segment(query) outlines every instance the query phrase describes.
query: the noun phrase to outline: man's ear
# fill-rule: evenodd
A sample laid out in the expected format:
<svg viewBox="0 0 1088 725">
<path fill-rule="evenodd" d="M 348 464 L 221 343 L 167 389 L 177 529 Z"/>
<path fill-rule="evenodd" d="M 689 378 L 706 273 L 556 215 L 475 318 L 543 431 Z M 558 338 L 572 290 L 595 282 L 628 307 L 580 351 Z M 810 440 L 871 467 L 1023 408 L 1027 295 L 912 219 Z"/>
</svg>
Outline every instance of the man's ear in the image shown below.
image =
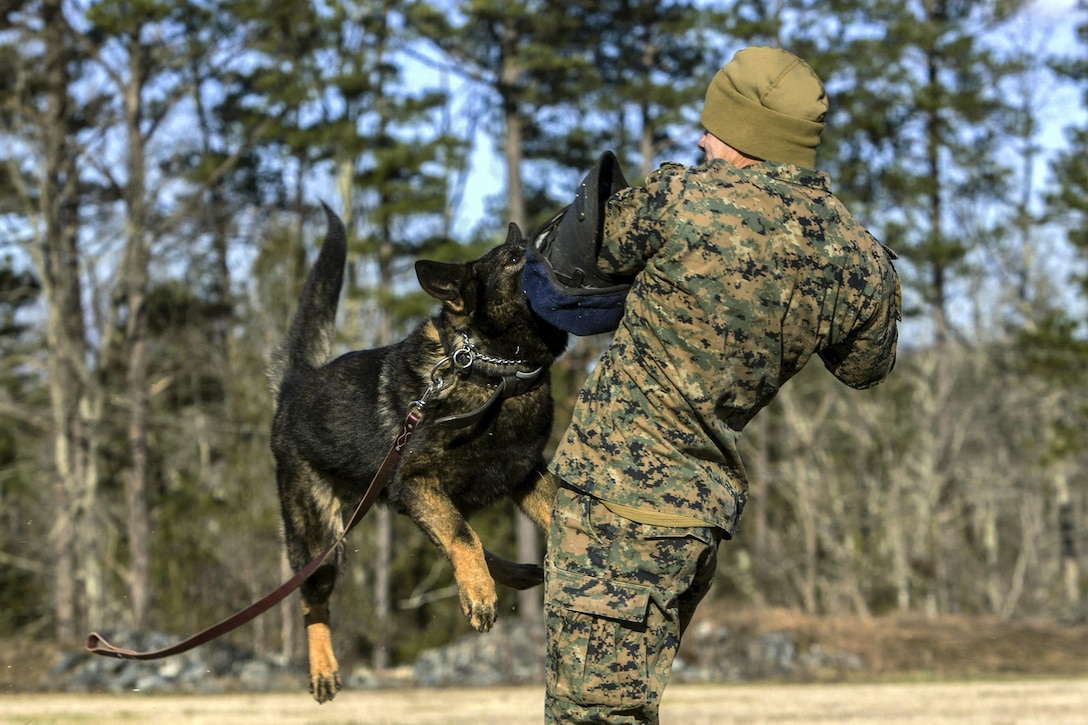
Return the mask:
<svg viewBox="0 0 1088 725">
<path fill-rule="evenodd" d="M 469 273 L 469 267 L 465 264 L 447 263 L 428 260 L 418 260 L 415 264 L 417 278 L 423 290 L 433 297 L 441 301 L 452 313 L 468 315 L 473 312 L 475 304 L 475 284 Z"/>
</svg>

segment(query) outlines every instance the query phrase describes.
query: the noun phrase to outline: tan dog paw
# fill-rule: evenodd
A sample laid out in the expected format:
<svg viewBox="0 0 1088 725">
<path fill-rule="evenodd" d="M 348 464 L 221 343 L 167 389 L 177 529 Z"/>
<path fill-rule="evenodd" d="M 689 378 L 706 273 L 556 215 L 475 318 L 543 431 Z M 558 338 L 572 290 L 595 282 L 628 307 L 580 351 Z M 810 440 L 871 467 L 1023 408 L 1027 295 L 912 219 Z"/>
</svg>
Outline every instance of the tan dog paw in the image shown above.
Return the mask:
<svg viewBox="0 0 1088 725">
<path fill-rule="evenodd" d="M 465 595 L 463 589 L 461 595 L 461 604 L 462 610 L 472 627 L 477 631 L 482 633 L 490 630 L 496 621 L 497 613 L 497 597 L 493 585 L 488 592 L 474 598 Z"/>
<path fill-rule="evenodd" d="M 341 682 L 337 661 L 333 652 L 330 629 L 323 621 L 306 625 L 309 655 L 310 675 L 309 682 L 311 694 L 319 704 L 332 700 L 341 688 Z"/>
</svg>

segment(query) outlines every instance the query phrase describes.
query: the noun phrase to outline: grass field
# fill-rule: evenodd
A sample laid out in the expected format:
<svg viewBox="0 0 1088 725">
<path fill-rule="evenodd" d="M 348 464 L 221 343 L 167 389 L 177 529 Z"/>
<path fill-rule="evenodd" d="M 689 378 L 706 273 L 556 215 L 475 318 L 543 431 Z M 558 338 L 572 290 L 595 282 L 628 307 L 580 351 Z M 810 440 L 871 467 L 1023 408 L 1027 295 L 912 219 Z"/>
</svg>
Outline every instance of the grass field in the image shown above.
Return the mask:
<svg viewBox="0 0 1088 725">
<path fill-rule="evenodd" d="M 161 696 L 140 694 L 102 695 L 17 694 L 0 696 L 0 722 L 4 725 L 172 724 L 201 725 L 346 725 L 351 724 L 468 725 L 540 723 L 543 697 L 539 687 L 474 689 L 404 689 L 341 693 L 334 702 L 319 706 L 304 693 Z M 668 688 L 662 709 L 662 723 L 684 725 L 708 723 L 974 723 L 1010 724 L 1017 723 L 1061 724 L 1088 723 L 1088 678 L 945 683 L 839 684 L 801 685 L 675 685 Z"/>
</svg>

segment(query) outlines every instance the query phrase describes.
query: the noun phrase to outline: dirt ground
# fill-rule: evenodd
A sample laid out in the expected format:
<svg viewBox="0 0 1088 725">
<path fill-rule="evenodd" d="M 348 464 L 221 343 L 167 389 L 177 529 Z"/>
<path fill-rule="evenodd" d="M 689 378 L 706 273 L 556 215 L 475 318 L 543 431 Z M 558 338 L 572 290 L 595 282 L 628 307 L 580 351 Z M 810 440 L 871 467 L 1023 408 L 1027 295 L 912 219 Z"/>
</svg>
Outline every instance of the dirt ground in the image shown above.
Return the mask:
<svg viewBox="0 0 1088 725">
<path fill-rule="evenodd" d="M 318 706 L 305 693 L 198 696 L 88 695 L 60 695 L 26 694 L 0 696 L 0 725 L 162 724 L 211 725 L 332 725 L 336 724 L 459 725 L 542 723 L 542 693 L 539 687 L 508 688 L 419 690 L 411 689 L 341 693 L 334 702 Z M 955 683 L 924 683 L 670 686 L 662 707 L 662 722 L 695 725 L 703 723 L 923 723 L 1025 723 L 1067 724 L 1088 722 L 1088 679 Z"/>
</svg>

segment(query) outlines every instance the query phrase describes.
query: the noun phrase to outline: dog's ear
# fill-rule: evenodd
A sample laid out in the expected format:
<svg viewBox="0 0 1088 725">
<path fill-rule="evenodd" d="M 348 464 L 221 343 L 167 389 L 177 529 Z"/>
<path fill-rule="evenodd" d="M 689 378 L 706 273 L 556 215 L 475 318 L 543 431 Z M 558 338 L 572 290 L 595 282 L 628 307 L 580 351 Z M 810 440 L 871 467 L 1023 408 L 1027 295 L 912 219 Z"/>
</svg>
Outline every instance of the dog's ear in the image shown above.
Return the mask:
<svg viewBox="0 0 1088 725">
<path fill-rule="evenodd" d="M 521 243 L 523 240 L 523 235 L 518 225 L 514 222 L 510 222 L 508 228 L 508 235 L 505 243 Z"/>
<path fill-rule="evenodd" d="M 465 264 L 447 263 L 419 259 L 415 264 L 417 279 L 425 292 L 444 303 L 455 314 L 472 314 L 475 302 L 475 283 L 470 274 L 469 266 Z"/>
</svg>

